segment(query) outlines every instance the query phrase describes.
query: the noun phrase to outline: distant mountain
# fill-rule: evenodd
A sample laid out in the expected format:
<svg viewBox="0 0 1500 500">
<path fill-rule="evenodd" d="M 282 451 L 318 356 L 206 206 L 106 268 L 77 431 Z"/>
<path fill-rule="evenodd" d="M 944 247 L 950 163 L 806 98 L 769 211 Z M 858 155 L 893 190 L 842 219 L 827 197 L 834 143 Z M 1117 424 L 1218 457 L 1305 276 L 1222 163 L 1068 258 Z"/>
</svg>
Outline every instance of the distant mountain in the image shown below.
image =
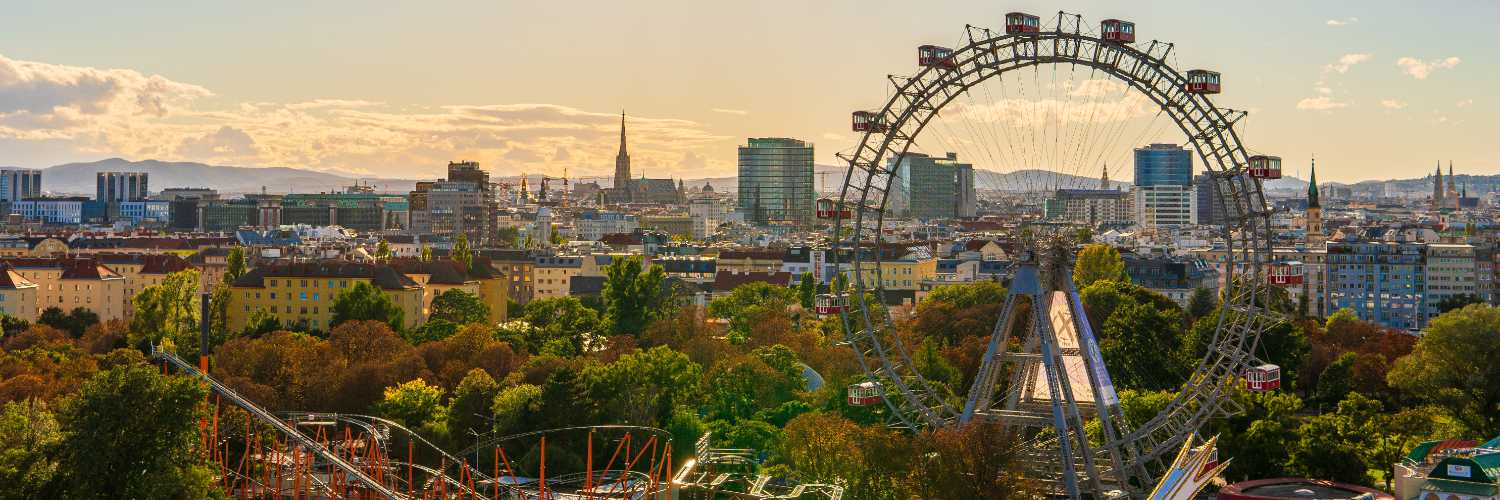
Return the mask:
<svg viewBox="0 0 1500 500">
<path fill-rule="evenodd" d="M 287 167 L 251 167 L 215 166 L 191 162 L 165 162 L 156 160 L 128 161 L 118 157 L 92 162 L 57 165 L 43 170 L 43 187 L 48 192 L 58 194 L 77 194 L 92 195 L 95 191 L 97 173 L 103 171 L 131 171 L 144 172 L 149 175 L 149 188 L 153 193 L 172 187 L 204 187 L 216 189 L 223 193 L 241 193 L 260 192 L 264 186 L 267 191 L 280 193 L 295 192 L 301 193 L 338 191 L 358 181 L 374 186 L 377 191 L 406 192 L 414 188 L 415 180 L 365 178 Z"/>
</svg>

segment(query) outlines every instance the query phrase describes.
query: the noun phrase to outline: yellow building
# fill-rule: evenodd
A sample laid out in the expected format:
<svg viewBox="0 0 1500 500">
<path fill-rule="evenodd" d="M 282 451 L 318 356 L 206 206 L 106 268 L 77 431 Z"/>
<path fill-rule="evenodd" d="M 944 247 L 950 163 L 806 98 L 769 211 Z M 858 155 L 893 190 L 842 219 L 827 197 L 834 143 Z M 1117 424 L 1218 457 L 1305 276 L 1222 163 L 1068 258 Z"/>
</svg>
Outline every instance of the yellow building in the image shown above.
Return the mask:
<svg viewBox="0 0 1500 500">
<path fill-rule="evenodd" d="M 389 264 L 425 288 L 422 308 L 424 319 L 430 317 L 432 300 L 438 295 L 455 289 L 476 295 L 490 308 L 489 320 L 496 324 L 506 321 L 509 284 L 503 274 L 493 270 L 488 259 L 479 257 L 467 274 L 463 272 L 462 264 L 451 260 L 437 260 L 426 262 L 411 258 L 393 259 Z"/>
<path fill-rule="evenodd" d="M 66 312 L 79 307 L 95 312 L 102 321 L 126 319 L 127 314 L 122 305 L 126 303 L 126 279 L 93 258 L 64 257 L 60 258 L 18 258 L 0 259 L 0 265 L 10 265 L 17 274 L 37 285 L 35 310 L 38 315 L 48 307 L 56 307 Z"/>
<path fill-rule="evenodd" d="M 574 256 L 540 256 L 535 258 L 535 262 L 533 272 L 535 276 L 534 283 L 534 298 L 539 299 L 563 297 L 570 295 L 571 277 L 580 275 L 584 257 Z"/>
<path fill-rule="evenodd" d="M 188 261 L 175 254 L 138 254 L 100 253 L 94 255 L 100 262 L 125 279 L 125 294 L 121 307 L 127 318 L 133 316 L 133 298 L 148 287 L 161 284 L 172 273 L 192 269 Z"/>
<path fill-rule="evenodd" d="M 716 265 L 716 270 L 735 274 L 756 273 L 774 273 L 782 270 L 785 253 L 781 251 L 769 250 L 726 250 L 719 253 Z"/>
<path fill-rule="evenodd" d="M 915 303 L 916 293 L 921 289 L 923 281 L 935 279 L 937 275 L 937 259 L 924 249 L 918 249 L 897 259 L 883 259 L 880 263 L 878 281 L 886 293 L 885 301 L 889 303 Z M 863 281 L 867 287 L 873 287 L 878 279 L 873 266 L 862 269 Z"/>
<path fill-rule="evenodd" d="M 33 323 L 37 317 L 37 285 L 26 279 L 8 265 L 0 268 L 0 314 L 18 318 Z"/>
<path fill-rule="evenodd" d="M 310 329 L 327 330 L 333 318 L 333 308 L 336 297 L 361 282 L 369 283 L 389 295 L 393 303 L 404 312 L 405 327 L 416 326 L 425 320 L 423 313 L 424 289 L 420 284 L 390 266 L 340 261 L 322 261 L 306 263 L 269 264 L 253 268 L 231 285 L 227 325 L 232 332 L 242 330 L 255 310 L 266 310 L 284 324 L 304 324 Z"/>
</svg>

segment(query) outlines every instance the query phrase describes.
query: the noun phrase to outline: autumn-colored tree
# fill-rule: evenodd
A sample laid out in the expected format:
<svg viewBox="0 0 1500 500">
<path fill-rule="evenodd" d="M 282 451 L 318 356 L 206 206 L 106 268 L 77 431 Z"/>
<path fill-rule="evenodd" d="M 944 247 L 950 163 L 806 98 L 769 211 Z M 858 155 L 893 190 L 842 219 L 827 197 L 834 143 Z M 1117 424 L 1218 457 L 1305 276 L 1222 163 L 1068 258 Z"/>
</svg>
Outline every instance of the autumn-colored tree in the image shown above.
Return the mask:
<svg viewBox="0 0 1500 500">
<path fill-rule="evenodd" d="M 1112 281 L 1120 283 L 1129 283 L 1130 279 L 1126 273 L 1124 261 L 1119 252 L 1114 247 L 1104 244 L 1089 244 L 1078 252 L 1075 262 L 1072 277 L 1076 288 L 1082 289 L 1100 281 Z"/>
<path fill-rule="evenodd" d="M 929 433 L 916 440 L 917 452 L 911 456 L 918 457 L 912 475 L 914 489 L 921 498 L 982 498 L 1011 499 L 1032 498 L 1034 493 L 1029 482 L 1022 477 L 1017 446 L 1001 423 L 986 420 L 972 422 L 964 425 L 945 427 Z"/>
<path fill-rule="evenodd" d="M 1500 435 L 1500 363 L 1495 362 L 1500 359 L 1500 308 L 1476 304 L 1442 314 L 1430 322 L 1426 331 L 1409 354 L 1398 359 L 1387 377 L 1391 385 L 1444 409 L 1474 435 L 1484 437 Z"/>
</svg>

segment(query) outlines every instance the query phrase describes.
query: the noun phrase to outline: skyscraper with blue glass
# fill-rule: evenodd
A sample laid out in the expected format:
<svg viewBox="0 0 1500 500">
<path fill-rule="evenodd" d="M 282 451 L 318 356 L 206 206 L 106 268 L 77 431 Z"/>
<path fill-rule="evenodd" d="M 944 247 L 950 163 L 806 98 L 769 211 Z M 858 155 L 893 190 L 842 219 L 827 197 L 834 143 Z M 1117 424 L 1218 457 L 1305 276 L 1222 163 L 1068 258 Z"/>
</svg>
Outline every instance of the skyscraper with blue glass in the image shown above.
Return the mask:
<svg viewBox="0 0 1500 500">
<path fill-rule="evenodd" d="M 1193 171 L 1191 151 L 1174 144 L 1152 144 L 1134 150 L 1134 202 L 1136 222 L 1143 227 L 1197 225 L 1197 200 L 1194 194 Z"/>
</svg>

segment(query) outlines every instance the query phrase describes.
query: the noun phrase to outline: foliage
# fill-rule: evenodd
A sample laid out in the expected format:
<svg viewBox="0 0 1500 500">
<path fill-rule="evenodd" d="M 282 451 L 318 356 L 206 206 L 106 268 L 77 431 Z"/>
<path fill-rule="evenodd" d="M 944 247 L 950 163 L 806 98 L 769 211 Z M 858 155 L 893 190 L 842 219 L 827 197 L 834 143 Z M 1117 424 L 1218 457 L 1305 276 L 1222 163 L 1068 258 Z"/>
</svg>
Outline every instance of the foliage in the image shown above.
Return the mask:
<svg viewBox="0 0 1500 500">
<path fill-rule="evenodd" d="M 1203 287 L 1195 288 L 1189 299 L 1188 305 L 1186 310 L 1187 316 L 1190 321 L 1196 321 L 1201 318 L 1208 317 L 1218 310 L 1218 298 L 1213 291 Z"/>
<path fill-rule="evenodd" d="M 812 310 L 815 305 L 815 300 L 817 292 L 817 286 L 812 273 L 804 272 L 800 278 L 797 290 L 798 298 L 800 304 L 804 310 Z"/>
<path fill-rule="evenodd" d="M 529 384 L 521 384 L 503 389 L 494 397 L 491 409 L 494 417 L 494 431 L 503 435 L 529 429 L 536 429 L 536 423 L 539 419 L 542 409 L 542 398 L 543 392 L 541 387 Z"/>
<path fill-rule="evenodd" d="M 490 420 L 493 416 L 493 402 L 502 387 L 484 369 L 474 368 L 467 373 L 454 391 L 446 411 L 448 420 L 447 427 L 455 436 L 461 436 L 470 432 L 479 433 L 489 432 Z"/>
<path fill-rule="evenodd" d="M 243 247 L 237 246 L 231 247 L 226 257 L 226 271 L 223 279 L 225 283 L 231 284 L 247 272 L 247 262 Z"/>
<path fill-rule="evenodd" d="M 601 331 L 602 323 L 597 312 L 585 306 L 575 297 L 559 297 L 531 301 L 526 306 L 522 317 L 531 326 L 525 343 L 529 352 L 541 352 L 543 346 L 550 342 L 559 341 L 566 343 L 570 347 L 572 352 L 582 352 L 587 339 Z"/>
<path fill-rule="evenodd" d="M 670 418 L 677 405 L 694 402 L 703 370 L 685 355 L 662 345 L 632 354 L 628 354 L 611 363 L 590 365 L 584 369 L 580 383 L 587 400 L 594 404 L 603 421 L 634 425 L 659 426 Z"/>
<path fill-rule="evenodd" d="M 640 335 L 649 323 L 663 316 L 669 303 L 665 281 L 665 272 L 660 266 L 654 265 L 643 271 L 642 260 L 638 255 L 614 259 L 606 269 L 606 280 L 602 294 L 605 307 L 605 320 L 611 335 Z"/>
<path fill-rule="evenodd" d="M 1344 399 L 1351 391 L 1354 365 L 1357 358 L 1356 353 L 1347 352 L 1340 356 L 1324 370 L 1320 377 L 1314 393 L 1313 399 L 1321 403 L 1336 404 Z"/>
<path fill-rule="evenodd" d="M 1158 309 L 1148 304 L 1127 302 L 1116 309 L 1103 324 L 1100 349 L 1113 380 L 1119 387 L 1149 390 L 1173 389 L 1182 383 L 1191 368 L 1175 355 L 1173 347 L 1181 343 L 1178 334 L 1182 322 L 1180 309 Z"/>
<path fill-rule="evenodd" d="M 490 309 L 478 295 L 457 289 L 451 289 L 434 296 L 430 308 L 429 321 L 440 320 L 446 321 L 459 325 L 464 325 L 474 323 L 487 323 L 489 319 Z"/>
<path fill-rule="evenodd" d="M 404 311 L 394 304 L 390 296 L 379 288 L 366 281 L 360 281 L 336 297 L 333 306 L 334 316 L 330 323 L 331 328 L 346 322 L 371 320 L 384 322 L 395 330 L 403 329 L 405 322 Z"/>
<path fill-rule="evenodd" d="M 389 244 L 386 240 L 382 239 L 377 245 L 376 250 L 373 257 L 379 261 L 388 261 L 392 256 L 392 250 Z"/>
<path fill-rule="evenodd" d="M 42 491 L 57 472 L 57 464 L 50 454 L 61 439 L 62 434 L 56 419 L 44 403 L 35 400 L 6 402 L 0 412 L 0 498 L 40 498 L 44 496 Z"/>
<path fill-rule="evenodd" d="M 244 328 L 241 333 L 242 336 L 254 338 L 276 331 L 285 329 L 276 315 L 262 308 L 254 310 L 247 320 Z"/>
<path fill-rule="evenodd" d="M 917 439 L 915 457 L 919 457 L 913 472 L 913 486 L 921 498 L 983 498 L 1010 499 L 1033 498 L 1028 482 L 1021 478 L 1018 448 L 999 422 L 985 421 L 941 428 Z"/>
<path fill-rule="evenodd" d="M 1476 294 L 1458 294 L 1445 297 L 1438 303 L 1438 309 L 1440 313 L 1444 313 L 1465 307 L 1471 304 L 1485 304 L 1484 300 Z"/>
<path fill-rule="evenodd" d="M 741 355 L 715 365 L 703 381 L 702 388 L 705 398 L 705 411 L 710 418 L 731 421 L 749 418 L 759 411 L 775 407 L 794 398 L 797 392 L 802 386 L 801 374 L 791 374 L 770 365 L 766 360 L 776 361 L 776 356 Z"/>
<path fill-rule="evenodd" d="M 420 246 L 419 255 L 419 260 L 423 262 L 428 262 L 432 261 L 432 254 L 431 247 L 424 243 Z"/>
<path fill-rule="evenodd" d="M 446 339 L 457 333 L 461 325 L 442 319 L 436 319 L 402 332 L 402 336 L 405 340 L 413 345 L 421 345 L 428 342 Z"/>
<path fill-rule="evenodd" d="M 913 329 L 920 337 L 937 340 L 940 346 L 952 346 L 961 343 L 965 337 L 980 336 L 987 338 L 1001 314 L 1008 291 L 996 282 L 976 282 L 938 287 L 917 304 Z"/>
<path fill-rule="evenodd" d="M 100 373 L 88 381 L 77 395 L 62 406 L 58 418 L 66 431 L 58 447 L 59 479 L 64 498 L 201 498 L 220 496 L 211 471 L 202 463 L 195 446 L 199 438 L 197 426 L 207 389 L 198 381 L 182 376 L 163 376 L 148 365 L 116 366 Z"/>
<path fill-rule="evenodd" d="M 81 307 L 76 307 L 66 314 L 59 307 L 48 307 L 40 314 L 36 323 L 49 326 L 68 333 L 73 338 L 81 338 L 88 328 L 99 323 L 99 316 L 91 310 Z"/>
<path fill-rule="evenodd" d="M 798 301 L 796 294 L 792 289 L 763 282 L 752 282 L 737 287 L 726 295 L 710 301 L 708 311 L 710 315 L 729 321 L 731 337 L 741 341 L 750 337 L 754 326 L 754 321 L 760 313 L 767 312 L 784 316 L 787 308 Z"/>
<path fill-rule="evenodd" d="M 258 338 L 241 337 L 231 340 L 216 350 L 214 361 L 219 378 L 240 393 L 275 411 L 331 411 L 351 413 L 366 412 L 383 397 L 383 388 L 428 375 L 423 359 L 414 348 L 402 339 L 385 324 L 377 321 L 352 321 L 341 324 L 330 331 L 327 340 L 285 331 L 271 333 Z"/>
<path fill-rule="evenodd" d="M 1113 281 L 1119 283 L 1129 283 L 1130 279 L 1126 273 L 1124 262 L 1118 251 L 1114 247 L 1104 244 L 1089 244 L 1079 251 L 1075 262 L 1072 277 L 1076 288 L 1082 289 L 1100 281 Z"/>
<path fill-rule="evenodd" d="M 1426 331 L 1409 354 L 1397 360 L 1387 378 L 1392 386 L 1444 409 L 1474 435 L 1485 438 L 1500 435 L 1500 363 L 1495 362 L 1500 359 L 1500 308 L 1483 305 L 1471 305 L 1440 315 L 1430 322 Z"/>
<path fill-rule="evenodd" d="M 158 344 L 163 339 L 171 339 L 181 352 L 191 353 L 199 350 L 199 338 L 198 325 L 200 313 L 200 274 L 195 268 L 169 274 L 160 284 L 147 287 L 132 300 L 134 308 L 131 324 L 132 345 L 143 340 Z"/>
<path fill-rule="evenodd" d="M 471 375 L 471 370 L 480 369 L 496 380 L 502 379 L 519 367 L 525 360 L 524 356 L 516 353 L 510 343 L 497 337 L 495 330 L 485 325 L 471 324 L 442 340 L 425 343 L 417 347 L 417 353 L 422 358 L 432 375 L 428 380 L 444 388 L 453 389 Z"/>
<path fill-rule="evenodd" d="M 377 413 L 398 422 L 411 429 L 417 429 L 429 423 L 443 421 L 446 417 L 446 408 L 442 403 L 444 393 L 443 389 L 429 384 L 424 380 L 417 378 L 383 390 L 383 400 L 373 407 Z"/>
<path fill-rule="evenodd" d="M 1367 396 L 1390 400 L 1396 395 L 1386 382 L 1388 372 L 1397 359 L 1411 352 L 1416 342 L 1416 338 L 1406 333 L 1387 329 L 1375 324 L 1357 319 L 1351 310 L 1338 310 L 1328 318 L 1324 328 L 1318 329 L 1314 323 L 1306 323 L 1304 327 L 1311 330 L 1308 339 L 1310 350 L 1297 375 L 1307 389 L 1315 388 L 1321 385 L 1321 378 L 1326 369 L 1336 360 L 1347 353 L 1355 355 L 1348 377 L 1349 390 L 1357 391 Z M 1326 402 L 1331 405 L 1342 398 L 1337 397 Z"/>
<path fill-rule="evenodd" d="M 1308 417 L 1297 430 L 1297 442 L 1289 448 L 1288 467 L 1293 473 L 1306 477 L 1314 477 L 1355 484 L 1373 485 L 1368 470 L 1372 464 L 1364 462 L 1364 439 L 1380 430 L 1371 426 L 1376 423 L 1381 406 L 1379 402 L 1362 396 L 1357 393 L 1351 393 L 1349 398 L 1340 402 L 1336 412 Z M 1383 469 L 1391 464 L 1378 464 Z"/>
<path fill-rule="evenodd" d="M 461 264 L 465 272 L 472 268 L 474 255 L 467 234 L 462 233 L 457 236 L 454 242 L 450 253 L 450 257 Z"/>
</svg>

